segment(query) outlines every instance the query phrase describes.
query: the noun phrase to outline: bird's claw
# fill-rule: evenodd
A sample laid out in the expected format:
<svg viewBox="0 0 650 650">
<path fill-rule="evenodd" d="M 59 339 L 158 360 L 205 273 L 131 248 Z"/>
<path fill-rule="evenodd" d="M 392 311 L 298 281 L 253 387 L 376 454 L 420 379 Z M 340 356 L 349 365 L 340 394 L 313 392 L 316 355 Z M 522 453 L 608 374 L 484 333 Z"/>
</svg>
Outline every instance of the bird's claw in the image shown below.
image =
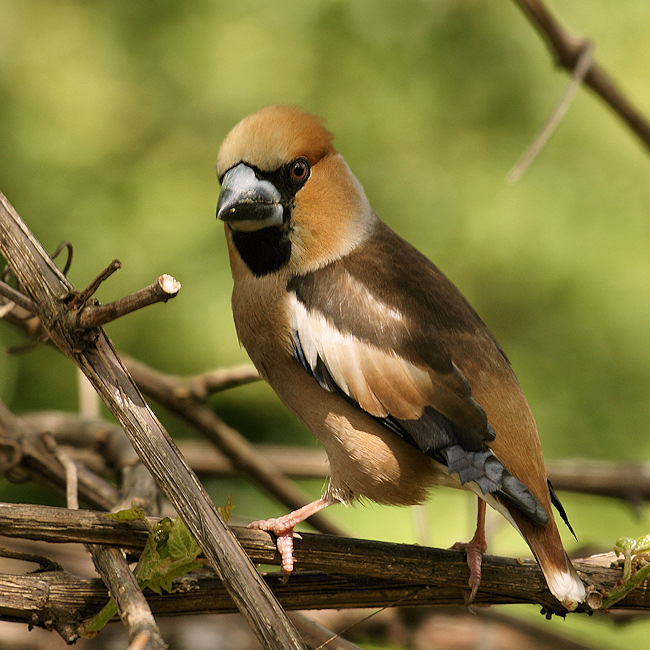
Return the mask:
<svg viewBox="0 0 650 650">
<path fill-rule="evenodd" d="M 283 582 L 286 583 L 294 567 L 293 546 L 294 524 L 287 522 L 284 517 L 261 520 L 250 523 L 247 527 L 252 529 L 261 530 L 275 534 L 277 538 L 276 546 L 281 558 L 281 568 L 284 575 Z"/>
<path fill-rule="evenodd" d="M 471 541 L 466 543 L 458 542 L 453 545 L 451 549 L 465 551 L 467 556 L 467 563 L 470 570 L 470 576 L 468 582 L 470 589 L 469 595 L 466 599 L 466 605 L 470 605 L 474 600 L 481 582 L 482 574 L 481 570 L 482 562 L 482 556 L 485 552 L 487 548 L 484 536 L 479 535 L 475 535 Z"/>
</svg>

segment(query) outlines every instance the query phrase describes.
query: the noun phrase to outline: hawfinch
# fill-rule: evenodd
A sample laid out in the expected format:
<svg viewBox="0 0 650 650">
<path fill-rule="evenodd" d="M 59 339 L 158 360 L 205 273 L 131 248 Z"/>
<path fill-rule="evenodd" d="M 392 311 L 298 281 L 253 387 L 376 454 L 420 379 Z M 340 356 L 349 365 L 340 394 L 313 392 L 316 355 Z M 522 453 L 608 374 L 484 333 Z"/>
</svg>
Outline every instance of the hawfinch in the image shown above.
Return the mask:
<svg viewBox="0 0 650 650">
<path fill-rule="evenodd" d="M 563 548 L 550 505 L 567 517 L 548 483 L 535 420 L 502 348 L 466 299 L 429 260 L 385 225 L 375 214 L 361 186 L 318 119 L 293 107 L 269 106 L 242 120 L 227 134 L 218 154 L 217 171 L 221 187 L 216 217 L 224 222 L 234 284 L 232 303 L 237 335 L 260 373 L 287 406 L 324 445 L 330 462 L 330 482 L 323 497 L 287 516 L 250 524 L 276 534 L 286 574 L 293 569 L 293 526 L 333 503 L 366 498 L 382 504 L 410 505 L 425 501 L 430 487 L 437 484 L 472 491 L 480 498 L 477 532 L 470 543 L 456 546 L 467 550 L 472 599 L 480 583 L 481 556 L 486 547 L 484 528 L 485 502 L 501 513 L 526 540 L 539 564 L 551 592 L 570 611 L 585 599 L 585 589 Z"/>
</svg>

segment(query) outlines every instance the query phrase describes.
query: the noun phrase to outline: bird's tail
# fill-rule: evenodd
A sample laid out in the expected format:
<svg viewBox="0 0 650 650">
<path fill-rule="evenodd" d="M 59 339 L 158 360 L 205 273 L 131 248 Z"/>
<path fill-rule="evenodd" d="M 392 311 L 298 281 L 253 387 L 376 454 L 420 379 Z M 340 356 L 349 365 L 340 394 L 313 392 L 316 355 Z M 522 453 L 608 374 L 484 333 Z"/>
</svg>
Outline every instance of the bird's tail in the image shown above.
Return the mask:
<svg viewBox="0 0 650 650">
<path fill-rule="evenodd" d="M 585 588 L 563 547 L 555 521 L 551 515 L 547 524 L 541 525 L 522 515 L 513 508 L 506 506 L 512 519 L 531 549 L 541 569 L 550 591 L 563 605 L 567 610 L 572 611 L 587 598 Z"/>
</svg>

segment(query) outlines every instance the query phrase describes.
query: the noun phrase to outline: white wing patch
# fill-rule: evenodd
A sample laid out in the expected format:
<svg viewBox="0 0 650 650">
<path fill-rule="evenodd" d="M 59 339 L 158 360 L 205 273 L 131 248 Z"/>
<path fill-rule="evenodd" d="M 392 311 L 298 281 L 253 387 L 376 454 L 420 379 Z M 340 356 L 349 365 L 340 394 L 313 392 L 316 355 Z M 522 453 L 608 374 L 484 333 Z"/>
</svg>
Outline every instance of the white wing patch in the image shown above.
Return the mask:
<svg viewBox="0 0 650 650">
<path fill-rule="evenodd" d="M 352 295 L 362 304 L 365 312 L 369 318 L 374 318 L 382 324 L 394 326 L 404 324 L 404 319 L 401 312 L 383 302 L 370 292 L 366 286 L 347 272 L 345 279 L 348 286 L 347 291 Z"/>
<path fill-rule="evenodd" d="M 290 296 L 291 327 L 298 335 L 305 359 L 312 370 L 316 371 L 319 358 L 339 388 L 363 409 L 375 417 L 385 417 L 389 414 L 400 419 L 415 419 L 421 417 L 424 406 L 431 403 L 435 391 L 434 378 L 428 369 L 416 365 L 402 358 L 392 350 L 384 351 L 357 338 L 351 334 L 339 330 L 322 315 L 305 307 L 294 294 Z M 401 315 L 393 309 L 389 317 L 401 319 Z"/>
</svg>

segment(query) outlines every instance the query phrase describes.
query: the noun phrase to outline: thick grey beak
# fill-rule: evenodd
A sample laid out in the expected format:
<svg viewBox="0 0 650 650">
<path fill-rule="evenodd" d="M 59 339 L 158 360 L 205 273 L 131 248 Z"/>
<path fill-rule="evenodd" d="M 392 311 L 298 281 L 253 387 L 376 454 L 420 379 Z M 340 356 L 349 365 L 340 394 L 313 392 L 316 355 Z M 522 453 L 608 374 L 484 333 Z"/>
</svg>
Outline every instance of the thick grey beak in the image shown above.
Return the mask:
<svg viewBox="0 0 650 650">
<path fill-rule="evenodd" d="M 253 169 L 241 162 L 225 174 L 223 180 L 217 207 L 217 218 L 229 224 L 233 229 L 251 232 L 269 227 L 282 225 L 283 219 L 283 208 L 280 202 L 281 196 L 279 192 L 271 182 L 257 178 Z"/>
</svg>

